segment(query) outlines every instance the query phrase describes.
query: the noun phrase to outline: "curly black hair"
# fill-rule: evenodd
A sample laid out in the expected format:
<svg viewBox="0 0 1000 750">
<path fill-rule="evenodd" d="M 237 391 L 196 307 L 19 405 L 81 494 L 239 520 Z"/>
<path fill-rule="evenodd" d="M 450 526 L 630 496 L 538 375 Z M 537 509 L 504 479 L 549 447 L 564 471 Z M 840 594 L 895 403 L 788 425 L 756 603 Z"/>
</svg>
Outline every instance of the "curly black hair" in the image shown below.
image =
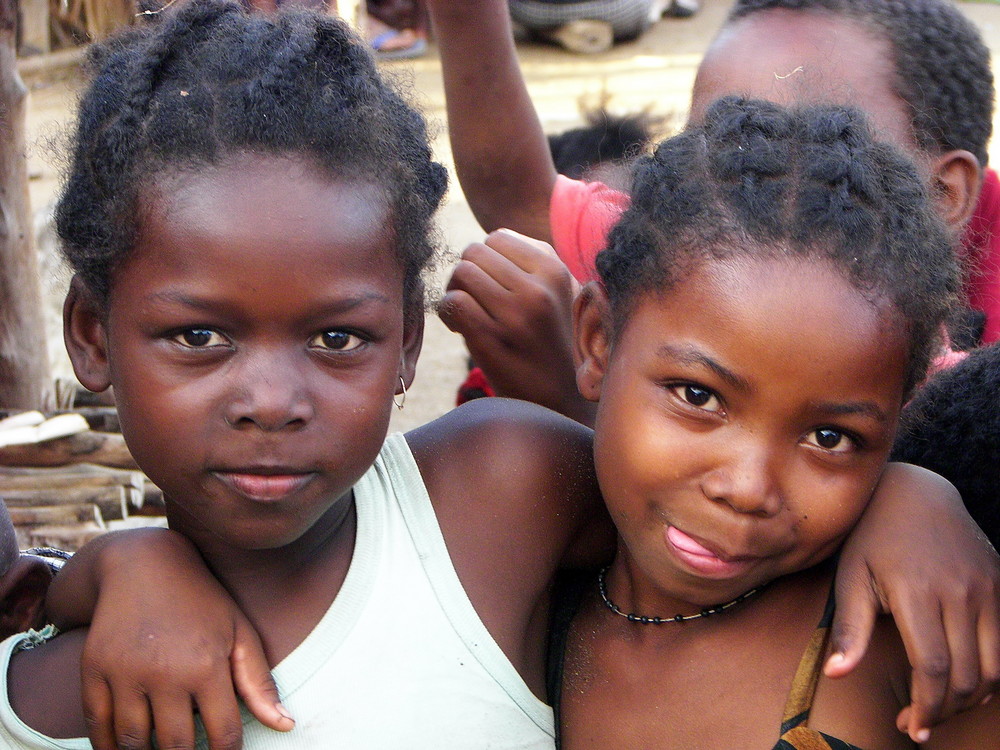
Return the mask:
<svg viewBox="0 0 1000 750">
<path fill-rule="evenodd" d="M 975 25 L 949 0 L 738 0 L 730 13 L 728 24 L 758 12 L 777 8 L 842 15 L 855 20 L 889 42 L 894 51 L 895 91 L 910 109 L 915 140 L 924 149 L 945 151 L 960 149 L 970 151 L 984 167 L 988 161 L 987 146 L 991 136 L 994 90 L 989 51 Z"/>
<path fill-rule="evenodd" d="M 91 51 L 92 81 L 81 99 L 68 177 L 56 211 L 57 228 L 67 261 L 99 300 L 107 301 L 115 270 L 135 244 L 143 190 L 156 176 L 213 164 L 240 152 L 301 156 L 333 178 L 367 180 L 383 189 L 392 211 L 397 253 L 405 274 L 407 299 L 420 298 L 421 272 L 434 255 L 431 219 L 446 190 L 446 170 L 432 159 L 424 120 L 379 73 L 366 47 L 341 20 L 304 10 L 286 10 L 274 16 L 249 12 L 238 3 L 224 0 L 195 0 L 151 17 L 153 22 L 126 32 Z"/>
<path fill-rule="evenodd" d="M 1000 343 L 973 352 L 961 363 L 932 377 L 904 409 L 891 460 L 909 462 L 937 472 L 953 483 L 959 491 L 970 513 L 995 546 L 1000 546 L 1000 397 Z"/>
<path fill-rule="evenodd" d="M 959 267 L 947 233 L 936 214 L 916 169 L 891 146 L 876 142 L 863 115 L 855 110 L 825 106 L 787 108 L 768 102 L 726 96 L 710 107 L 703 123 L 661 143 L 653 155 L 639 160 L 634 176 L 631 206 L 609 236 L 609 248 L 598 255 L 596 265 L 611 305 L 614 331 L 621 330 L 638 295 L 663 293 L 701 262 L 746 254 L 768 257 L 803 257 L 829 260 L 869 300 L 890 302 L 908 328 L 911 355 L 906 382 L 907 394 L 922 378 L 939 342 L 941 325 L 952 308 L 961 284 Z"/>
</svg>

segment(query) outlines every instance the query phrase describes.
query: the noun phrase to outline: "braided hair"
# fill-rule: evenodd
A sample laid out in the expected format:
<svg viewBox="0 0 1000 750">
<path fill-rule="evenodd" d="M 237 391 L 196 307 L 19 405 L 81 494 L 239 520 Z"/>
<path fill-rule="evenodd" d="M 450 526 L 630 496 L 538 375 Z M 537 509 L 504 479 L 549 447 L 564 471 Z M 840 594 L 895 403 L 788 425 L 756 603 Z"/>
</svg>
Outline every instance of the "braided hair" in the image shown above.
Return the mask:
<svg viewBox="0 0 1000 750">
<path fill-rule="evenodd" d="M 89 60 L 93 79 L 81 100 L 68 177 L 56 211 L 57 230 L 70 265 L 100 301 L 107 301 L 115 270 L 135 244 L 143 190 L 158 175 L 215 164 L 236 153 L 261 153 L 305 158 L 332 178 L 369 181 L 383 189 L 392 212 L 398 260 L 403 268 L 408 302 L 421 295 L 421 272 L 432 258 L 431 219 L 446 190 L 446 171 L 432 160 L 424 121 L 378 73 L 371 55 L 341 20 L 302 10 L 289 10 L 272 17 L 253 13 L 228 0 L 194 0 L 175 10 L 163 11 L 149 25 L 131 30 L 94 49 Z"/>
<path fill-rule="evenodd" d="M 703 123 L 661 143 L 652 156 L 641 158 L 635 169 L 631 206 L 610 235 L 608 249 L 599 254 L 595 263 L 611 304 L 613 332 L 621 331 L 638 296 L 664 293 L 701 263 L 747 254 L 762 257 L 802 257 L 830 262 L 871 302 L 889 302 L 906 325 L 911 355 L 906 381 L 907 393 L 921 381 L 938 343 L 940 329 L 960 289 L 960 272 L 946 232 L 935 212 L 915 168 L 889 145 L 875 142 L 863 114 L 855 110 L 824 106 L 787 109 L 770 102 L 727 97 L 710 106 Z"/>
<path fill-rule="evenodd" d="M 989 51 L 975 25 L 966 18 L 950 0 L 737 0 L 727 23 L 770 9 L 784 9 L 842 15 L 855 20 L 889 42 L 894 54 L 895 92 L 910 110 L 913 130 L 917 143 L 926 150 L 945 151 L 964 149 L 976 156 L 983 167 L 988 163 L 987 145 L 991 136 L 994 93 Z"/>
</svg>

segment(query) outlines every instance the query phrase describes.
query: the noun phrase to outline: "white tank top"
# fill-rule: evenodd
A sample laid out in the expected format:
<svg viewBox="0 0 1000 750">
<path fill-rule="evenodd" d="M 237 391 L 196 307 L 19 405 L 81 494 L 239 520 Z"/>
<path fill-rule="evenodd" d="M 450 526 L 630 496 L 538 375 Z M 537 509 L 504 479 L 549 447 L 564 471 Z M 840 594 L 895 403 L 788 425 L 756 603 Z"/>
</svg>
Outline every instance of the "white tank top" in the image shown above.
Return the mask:
<svg viewBox="0 0 1000 750">
<path fill-rule="evenodd" d="M 483 625 L 457 577 L 419 471 L 403 435 L 390 435 L 374 465 L 355 486 L 357 533 L 354 555 L 343 586 L 329 610 L 305 640 L 272 671 L 282 699 L 297 723 L 289 734 L 268 730 L 244 713 L 244 747 L 248 750 L 281 750 L 295 748 L 340 748 L 361 750 L 524 749 L 552 750 L 554 727 L 552 709 L 534 696 Z M 87 740 L 52 740 L 25 726 L 10 709 L 4 679 L 0 707 L 0 747 L 89 748 Z M 24 636 L 13 636 L 0 648 L 0 661 L 5 671 L 12 648 Z"/>
</svg>

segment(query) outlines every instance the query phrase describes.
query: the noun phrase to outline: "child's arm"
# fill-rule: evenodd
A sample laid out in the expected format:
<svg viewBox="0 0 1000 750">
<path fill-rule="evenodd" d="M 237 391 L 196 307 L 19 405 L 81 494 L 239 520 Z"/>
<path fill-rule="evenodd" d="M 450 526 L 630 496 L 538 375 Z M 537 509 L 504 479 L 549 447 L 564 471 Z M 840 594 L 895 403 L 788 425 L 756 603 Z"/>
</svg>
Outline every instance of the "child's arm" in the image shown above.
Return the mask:
<svg viewBox="0 0 1000 750">
<path fill-rule="evenodd" d="M 834 677 L 846 674 L 859 662 L 867 647 L 878 610 L 893 614 L 913 669 L 910 706 L 901 713 L 898 724 L 913 738 L 945 718 L 976 703 L 1000 686 L 1000 565 L 996 552 L 968 515 L 955 488 L 937 474 L 906 464 L 890 463 L 870 504 L 842 551 L 837 583 L 837 611 L 832 633 L 832 654 L 826 665 L 826 675 Z"/>
<path fill-rule="evenodd" d="M 487 232 L 504 226 L 551 243 L 549 203 L 556 175 L 548 144 L 521 74 L 511 32 L 507 0 L 428 0 L 428 9 L 432 19 L 442 61 L 450 137 L 459 181 L 477 219 Z"/>
<path fill-rule="evenodd" d="M 295 725 L 281 705 L 257 634 L 227 593 L 206 568 L 196 549 L 182 535 L 159 528 L 106 534 L 80 550 L 53 581 L 47 602 L 50 619 L 63 630 L 93 621 L 81 662 L 84 708 L 94 748 L 147 747 L 153 723 L 159 747 L 194 748 L 193 706 L 197 707 L 212 750 L 239 748 L 243 729 L 233 687 L 260 722 L 276 730 L 287 731 Z"/>
<path fill-rule="evenodd" d="M 576 283 L 549 246 L 505 229 L 493 233 L 482 242 L 470 245 L 455 268 L 439 308 L 441 320 L 452 330 L 462 334 L 473 360 L 484 372 L 498 395 L 534 402 L 588 425 L 593 425 L 595 405 L 582 397 L 577 388 L 573 352 L 573 331 L 572 308 Z"/>
</svg>

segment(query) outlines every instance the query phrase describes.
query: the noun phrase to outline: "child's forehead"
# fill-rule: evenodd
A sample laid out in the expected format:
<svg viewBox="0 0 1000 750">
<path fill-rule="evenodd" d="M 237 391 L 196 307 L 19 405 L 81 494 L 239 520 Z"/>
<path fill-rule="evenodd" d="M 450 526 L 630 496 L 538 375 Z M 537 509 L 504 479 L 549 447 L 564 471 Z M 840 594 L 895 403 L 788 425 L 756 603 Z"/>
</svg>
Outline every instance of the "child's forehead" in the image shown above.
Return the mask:
<svg viewBox="0 0 1000 750">
<path fill-rule="evenodd" d="M 708 51 L 699 68 L 692 96 L 690 120 L 696 124 L 703 116 L 710 104 L 722 96 L 737 95 L 785 104 L 830 104 L 856 107 L 868 114 L 877 132 L 906 151 L 913 152 L 917 147 L 912 131 L 912 118 L 909 107 L 896 93 L 894 56 L 890 43 L 857 20 L 825 12 L 772 9 L 747 16 L 724 27 Z"/>
<path fill-rule="evenodd" d="M 652 291 L 638 297 L 622 337 L 655 349 L 670 348 L 671 342 L 709 349 L 748 374 L 765 372 L 773 365 L 783 372 L 790 367 L 794 378 L 819 373 L 816 381 L 834 383 L 838 377 L 858 369 L 879 369 L 883 382 L 878 388 L 887 404 L 901 397 L 909 355 L 909 341 L 897 311 L 889 301 L 862 292 L 845 274 L 829 261 L 818 258 L 771 255 L 738 255 L 701 262 L 689 268 L 667 291 Z"/>
</svg>

